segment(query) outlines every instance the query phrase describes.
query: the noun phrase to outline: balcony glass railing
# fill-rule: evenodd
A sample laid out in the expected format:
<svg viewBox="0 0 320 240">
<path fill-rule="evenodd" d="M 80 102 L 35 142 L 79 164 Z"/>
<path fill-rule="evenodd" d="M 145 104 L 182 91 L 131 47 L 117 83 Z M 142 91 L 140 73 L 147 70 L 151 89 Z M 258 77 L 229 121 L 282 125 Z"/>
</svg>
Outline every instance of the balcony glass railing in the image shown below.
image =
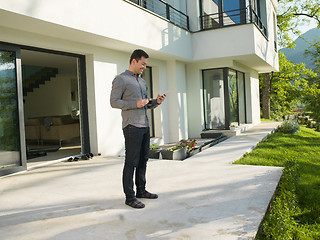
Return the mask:
<svg viewBox="0 0 320 240">
<path fill-rule="evenodd" d="M 266 28 L 257 14 L 250 6 L 249 7 L 241 9 L 236 9 L 234 10 L 217 13 L 211 14 L 204 14 L 200 16 L 201 30 L 220 28 L 227 26 L 236 25 L 242 24 L 253 23 L 257 26 L 267 39 L 268 37 L 268 33 Z"/>
<path fill-rule="evenodd" d="M 265 37 L 268 38 L 268 33 L 266 28 L 258 15 L 250 5 L 246 8 L 238 9 L 217 13 L 209 14 L 204 12 L 200 19 L 201 30 L 213 29 L 220 28 L 227 26 L 243 24 L 254 23 L 260 30 Z M 167 3 L 161 0 L 128 0 L 168 20 L 172 23 L 178 26 L 187 30 L 190 30 L 189 25 L 189 17 L 182 12 L 174 8 Z"/>
<path fill-rule="evenodd" d="M 180 11 L 174 8 L 170 5 L 166 3 L 161 0 L 129 0 L 132 2 L 162 17 L 167 19 L 168 20 L 172 23 L 178 26 L 187 30 L 189 30 L 189 18 L 187 15 Z"/>
</svg>

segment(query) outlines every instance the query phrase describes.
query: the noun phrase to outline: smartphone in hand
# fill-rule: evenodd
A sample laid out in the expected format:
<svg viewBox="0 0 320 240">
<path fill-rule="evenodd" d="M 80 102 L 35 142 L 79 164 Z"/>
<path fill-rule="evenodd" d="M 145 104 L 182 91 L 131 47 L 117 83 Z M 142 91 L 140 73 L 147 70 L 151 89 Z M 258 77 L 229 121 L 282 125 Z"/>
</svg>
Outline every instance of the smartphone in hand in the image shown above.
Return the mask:
<svg viewBox="0 0 320 240">
<path fill-rule="evenodd" d="M 148 103 L 147 106 L 150 107 L 152 106 L 153 99 L 150 98 Z"/>
</svg>

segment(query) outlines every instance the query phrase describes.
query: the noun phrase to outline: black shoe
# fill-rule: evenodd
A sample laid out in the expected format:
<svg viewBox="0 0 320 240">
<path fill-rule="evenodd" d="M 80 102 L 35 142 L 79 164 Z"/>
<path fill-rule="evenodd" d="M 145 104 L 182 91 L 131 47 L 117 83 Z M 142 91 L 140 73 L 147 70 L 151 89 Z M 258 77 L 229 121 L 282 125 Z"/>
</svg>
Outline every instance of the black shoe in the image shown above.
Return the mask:
<svg viewBox="0 0 320 240">
<path fill-rule="evenodd" d="M 144 204 L 140 201 L 137 199 L 132 199 L 134 200 L 125 201 L 125 204 L 134 208 L 144 208 L 145 206 L 145 204 Z"/>
<path fill-rule="evenodd" d="M 144 192 L 138 192 L 136 195 L 137 198 L 144 198 L 153 199 L 157 199 L 158 197 L 158 195 L 156 194 L 151 193 L 145 190 Z"/>
</svg>

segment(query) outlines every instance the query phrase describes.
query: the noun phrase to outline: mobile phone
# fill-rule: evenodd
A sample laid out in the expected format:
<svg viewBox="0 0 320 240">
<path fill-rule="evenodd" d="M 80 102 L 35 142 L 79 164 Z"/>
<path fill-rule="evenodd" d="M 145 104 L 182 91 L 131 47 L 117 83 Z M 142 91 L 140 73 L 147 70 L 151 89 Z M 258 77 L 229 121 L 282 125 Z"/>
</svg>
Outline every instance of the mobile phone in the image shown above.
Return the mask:
<svg viewBox="0 0 320 240">
<path fill-rule="evenodd" d="M 147 105 L 150 107 L 152 106 L 153 99 L 150 98 Z"/>
</svg>

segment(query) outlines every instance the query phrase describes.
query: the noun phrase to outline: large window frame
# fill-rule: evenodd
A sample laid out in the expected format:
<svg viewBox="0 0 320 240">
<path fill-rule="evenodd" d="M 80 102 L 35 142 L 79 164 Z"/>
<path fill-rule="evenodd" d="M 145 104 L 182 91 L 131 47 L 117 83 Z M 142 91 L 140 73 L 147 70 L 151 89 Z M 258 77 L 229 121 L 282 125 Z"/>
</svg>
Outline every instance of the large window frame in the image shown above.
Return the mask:
<svg viewBox="0 0 320 240">
<path fill-rule="evenodd" d="M 210 69 L 203 69 L 202 72 L 203 99 L 203 104 L 204 110 L 203 108 L 204 120 L 204 130 L 229 130 L 231 124 L 235 124 L 239 125 L 247 123 L 246 102 L 246 98 L 245 73 L 236 70 L 231 68 L 212 68 Z M 215 70 L 219 70 L 223 71 L 223 80 L 224 106 L 224 128 L 208 128 L 211 124 L 207 122 L 207 114 L 208 112 L 206 108 L 207 104 L 206 103 L 208 100 L 205 95 L 207 91 L 205 91 L 206 82 L 205 75 L 205 71 L 212 71 Z M 237 97 L 236 102 L 237 106 L 237 111 L 235 114 L 235 120 L 232 116 L 231 109 L 231 102 L 230 95 L 231 97 L 230 86 L 230 78 L 232 72 L 236 79 L 236 92 L 235 93 Z M 241 106 L 238 105 L 241 103 Z M 240 85 L 240 81 L 242 81 Z"/>
<path fill-rule="evenodd" d="M 19 159 L 17 159 L 18 164 L 14 165 L 16 166 L 0 168 L 0 176 L 8 175 L 17 172 L 23 171 L 27 169 L 26 151 L 26 147 L 24 143 L 25 141 L 24 127 L 23 104 L 22 75 L 21 66 L 21 59 L 20 48 L 16 46 L 9 44 L 0 42 L 0 50 L 5 51 L 11 52 L 15 54 L 15 58 L 14 62 L 15 66 L 16 93 L 17 107 L 17 114 L 18 127 L 19 149 Z"/>
<path fill-rule="evenodd" d="M 86 56 L 72 53 L 34 47 L 23 45 L 18 45 L 4 42 L 0 42 L 0 50 L 15 51 L 16 53 L 16 68 L 17 90 L 19 114 L 20 146 L 20 152 L 21 166 L 0 170 L 0 176 L 4 176 L 13 173 L 22 171 L 27 170 L 27 161 L 25 139 L 24 115 L 23 104 L 23 95 L 22 76 L 21 57 L 21 53 L 20 53 L 22 49 L 40 52 L 62 55 L 67 56 L 74 57 L 78 59 L 79 72 L 78 73 L 79 98 L 80 116 L 81 148 L 81 154 L 91 154 L 90 138 L 89 133 L 88 101 L 87 90 L 86 65 Z"/>
<path fill-rule="evenodd" d="M 88 104 L 87 88 L 86 65 L 86 59 L 85 55 L 81 55 L 73 53 L 59 51 L 28 46 L 20 45 L 19 47 L 22 49 L 39 52 L 41 52 L 60 55 L 73 57 L 77 58 L 77 63 L 79 72 L 78 73 L 78 79 L 79 97 L 80 118 L 81 151 L 82 154 L 86 154 L 91 153 L 90 141 L 89 130 Z"/>
<path fill-rule="evenodd" d="M 152 67 L 148 66 L 147 65 L 146 71 L 145 69 L 142 75 L 142 78 L 146 81 L 148 88 L 148 96 L 149 98 L 153 98 L 153 86 L 152 71 Z M 154 109 L 151 109 L 147 111 L 149 111 L 150 123 L 150 137 L 155 137 L 155 132 L 154 115 Z M 147 74 L 149 75 L 146 75 Z"/>
</svg>

